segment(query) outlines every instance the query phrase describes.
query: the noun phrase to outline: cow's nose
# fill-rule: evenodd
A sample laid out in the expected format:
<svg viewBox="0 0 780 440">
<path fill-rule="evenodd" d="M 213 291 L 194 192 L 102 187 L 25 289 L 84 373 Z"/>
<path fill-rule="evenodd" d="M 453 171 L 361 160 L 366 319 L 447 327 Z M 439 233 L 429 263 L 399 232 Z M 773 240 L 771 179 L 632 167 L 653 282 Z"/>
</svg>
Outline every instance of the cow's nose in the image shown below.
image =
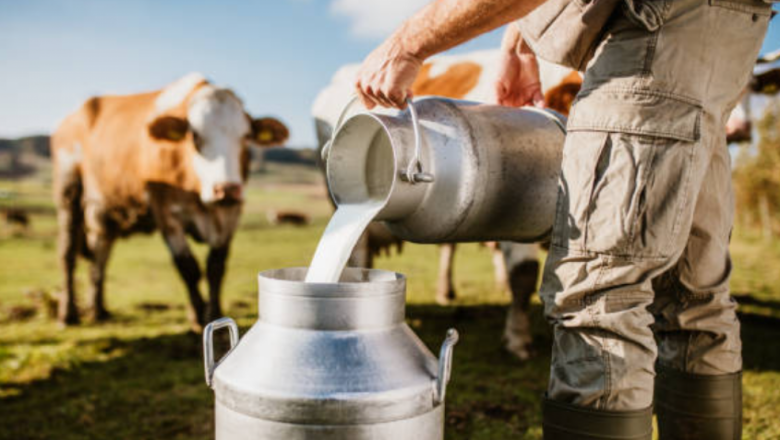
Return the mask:
<svg viewBox="0 0 780 440">
<path fill-rule="evenodd" d="M 222 183 L 214 186 L 214 200 L 218 202 L 238 202 L 242 201 L 242 185 L 237 183 Z"/>
</svg>

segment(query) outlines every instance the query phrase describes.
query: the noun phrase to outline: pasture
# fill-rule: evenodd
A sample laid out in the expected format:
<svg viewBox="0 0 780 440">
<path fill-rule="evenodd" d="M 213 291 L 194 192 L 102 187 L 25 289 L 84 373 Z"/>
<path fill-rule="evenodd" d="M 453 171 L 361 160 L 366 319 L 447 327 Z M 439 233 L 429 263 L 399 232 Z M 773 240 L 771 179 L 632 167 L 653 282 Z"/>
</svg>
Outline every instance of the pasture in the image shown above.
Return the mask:
<svg viewBox="0 0 780 440">
<path fill-rule="evenodd" d="M 61 282 L 55 251 L 56 223 L 45 171 L 39 177 L 18 181 L 0 180 L 0 194 L 17 194 L 16 199 L 0 199 L 0 206 L 24 206 L 33 213 L 28 231 L 4 224 L 0 225 L 0 439 L 212 439 L 214 394 L 204 384 L 200 337 L 190 333 L 185 310 L 186 294 L 159 235 L 139 236 L 118 242 L 109 264 L 106 304 L 115 317 L 107 324 L 60 328 L 33 297 L 55 294 Z M 540 397 L 546 387 L 550 336 L 538 302 L 535 298 L 533 325 L 537 357 L 523 363 L 502 351 L 501 335 L 508 294 L 494 287 L 489 252 L 477 245 L 462 245 L 456 257 L 456 284 L 460 298 L 451 306 L 444 307 L 433 304 L 438 250 L 436 246 L 406 245 L 402 254 L 378 258 L 377 267 L 402 272 L 408 277 L 408 322 L 430 347 L 436 351 L 448 327 L 457 327 L 462 339 L 456 348 L 453 378 L 448 396 L 447 438 L 452 440 L 541 439 Z M 307 265 L 331 212 L 318 171 L 302 166 L 269 164 L 265 172 L 251 176 L 241 227 L 233 244 L 223 294 L 223 309 L 246 330 L 256 318 L 256 273 L 263 269 Z M 736 230 L 732 247 L 735 270 L 731 285 L 741 304 L 745 366 L 745 438 L 749 439 L 780 439 L 780 242 L 766 243 L 751 231 Z M 308 227 L 271 226 L 266 219 L 267 209 L 287 209 L 309 213 L 313 221 Z M 80 262 L 78 287 L 80 306 L 87 306 L 86 264 Z M 203 262 L 205 247 L 193 247 Z"/>
</svg>

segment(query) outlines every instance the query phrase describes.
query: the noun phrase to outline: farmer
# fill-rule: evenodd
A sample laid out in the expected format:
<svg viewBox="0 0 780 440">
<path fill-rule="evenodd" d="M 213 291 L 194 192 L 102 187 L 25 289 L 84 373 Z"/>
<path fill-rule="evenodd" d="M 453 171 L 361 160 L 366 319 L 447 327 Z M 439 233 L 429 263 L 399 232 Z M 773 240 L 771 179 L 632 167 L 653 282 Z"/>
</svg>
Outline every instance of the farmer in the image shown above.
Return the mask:
<svg viewBox="0 0 780 440">
<path fill-rule="evenodd" d="M 542 100 L 534 52 L 547 59 L 586 71 L 583 86 L 569 117 L 558 195 L 558 208 L 541 291 L 545 312 L 555 331 L 549 387 L 543 406 L 544 439 L 651 439 L 652 405 L 658 410 L 660 439 L 741 439 L 741 355 L 740 328 L 728 287 L 731 268 L 728 246 L 734 211 L 724 123 L 749 78 L 770 19 L 771 4 L 762 0 L 548 0 L 435 0 L 417 13 L 365 59 L 355 85 L 365 105 L 402 108 L 424 59 L 513 21 L 504 39 L 504 54 L 496 88 L 497 102 L 512 105 L 537 104 Z"/>
</svg>

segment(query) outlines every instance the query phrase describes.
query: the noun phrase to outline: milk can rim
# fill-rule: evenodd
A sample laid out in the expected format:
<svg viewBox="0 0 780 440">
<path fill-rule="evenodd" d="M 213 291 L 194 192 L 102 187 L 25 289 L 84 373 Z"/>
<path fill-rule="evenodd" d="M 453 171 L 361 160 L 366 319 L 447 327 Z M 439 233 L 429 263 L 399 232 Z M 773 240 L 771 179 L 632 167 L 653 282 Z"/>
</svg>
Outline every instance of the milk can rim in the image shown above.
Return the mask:
<svg viewBox="0 0 780 440">
<path fill-rule="evenodd" d="M 307 283 L 303 281 L 309 267 L 292 267 L 277 269 L 266 270 L 258 273 L 258 282 L 260 289 L 260 294 L 282 294 L 287 295 L 332 298 L 362 296 L 375 296 L 404 294 L 406 285 L 406 277 L 400 273 L 386 270 L 349 267 L 344 269 L 344 273 L 362 273 L 361 277 L 378 276 L 385 279 L 331 283 Z M 284 273 L 301 275 L 295 279 L 284 279 L 277 277 Z"/>
<path fill-rule="evenodd" d="M 336 141 L 346 133 L 351 126 L 365 119 L 367 119 L 378 125 L 383 129 L 387 138 L 391 145 L 391 151 L 393 155 L 393 174 L 397 176 L 398 170 L 397 159 L 397 149 L 396 142 L 388 132 L 390 128 L 385 118 L 391 115 L 388 113 L 379 113 L 366 110 L 354 114 L 348 117 L 336 130 L 333 136 L 333 143 L 330 148 L 332 154 L 336 145 Z M 325 173 L 326 177 L 325 182 L 332 202 L 337 206 L 345 203 L 339 203 L 338 196 L 338 191 L 334 190 L 331 176 L 332 170 L 331 162 L 329 159 L 325 165 Z M 372 200 L 387 205 L 397 185 L 396 179 L 393 179 L 389 189 L 383 198 L 367 198 L 367 201 Z"/>
</svg>

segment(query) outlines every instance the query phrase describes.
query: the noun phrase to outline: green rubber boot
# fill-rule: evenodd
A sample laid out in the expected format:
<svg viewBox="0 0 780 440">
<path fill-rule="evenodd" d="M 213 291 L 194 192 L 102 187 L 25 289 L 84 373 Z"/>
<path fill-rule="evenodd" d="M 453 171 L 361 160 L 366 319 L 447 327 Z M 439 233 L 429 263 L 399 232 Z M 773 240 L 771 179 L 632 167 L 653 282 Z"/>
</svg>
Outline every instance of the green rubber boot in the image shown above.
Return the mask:
<svg viewBox="0 0 780 440">
<path fill-rule="evenodd" d="M 742 401 L 741 372 L 731 374 L 710 376 L 686 373 L 659 366 L 656 370 L 655 389 L 655 406 L 658 419 L 659 440 L 738 440 L 742 438 Z"/>
<path fill-rule="evenodd" d="M 608 411 L 591 409 L 546 399 L 543 403 L 543 440 L 652 440 L 652 408 L 635 411 Z"/>
</svg>

